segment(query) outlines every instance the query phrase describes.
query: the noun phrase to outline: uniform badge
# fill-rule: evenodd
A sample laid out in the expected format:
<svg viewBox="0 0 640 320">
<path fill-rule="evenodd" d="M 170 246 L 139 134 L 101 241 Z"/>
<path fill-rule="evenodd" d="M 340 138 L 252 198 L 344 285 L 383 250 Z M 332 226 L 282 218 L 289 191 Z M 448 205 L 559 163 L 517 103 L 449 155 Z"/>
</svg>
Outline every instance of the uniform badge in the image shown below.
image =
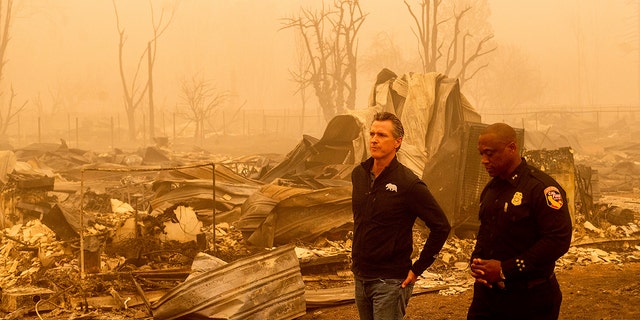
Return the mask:
<svg viewBox="0 0 640 320">
<path fill-rule="evenodd" d="M 522 204 L 522 202 L 523 194 L 520 192 L 515 192 L 511 201 L 511 202 L 514 206 L 518 206 Z"/>
<path fill-rule="evenodd" d="M 546 200 L 548 206 L 554 209 L 560 209 L 563 205 L 564 202 L 562 196 L 560 192 L 557 187 L 552 186 L 548 186 L 544 191 L 544 193 Z"/>
</svg>

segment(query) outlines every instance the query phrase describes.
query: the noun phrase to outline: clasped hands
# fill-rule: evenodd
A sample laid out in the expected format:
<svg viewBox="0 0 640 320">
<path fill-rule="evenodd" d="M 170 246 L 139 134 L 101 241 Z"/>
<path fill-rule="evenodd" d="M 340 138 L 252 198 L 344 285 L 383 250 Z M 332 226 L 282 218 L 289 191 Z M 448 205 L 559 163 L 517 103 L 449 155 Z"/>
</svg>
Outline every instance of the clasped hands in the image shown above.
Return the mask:
<svg viewBox="0 0 640 320">
<path fill-rule="evenodd" d="M 471 269 L 471 276 L 475 278 L 475 281 L 484 285 L 491 288 L 495 285 L 502 289 L 505 287 L 504 280 L 501 276 L 501 262 L 493 259 L 485 260 L 478 258 L 474 258 L 472 262 L 470 269 Z"/>
</svg>

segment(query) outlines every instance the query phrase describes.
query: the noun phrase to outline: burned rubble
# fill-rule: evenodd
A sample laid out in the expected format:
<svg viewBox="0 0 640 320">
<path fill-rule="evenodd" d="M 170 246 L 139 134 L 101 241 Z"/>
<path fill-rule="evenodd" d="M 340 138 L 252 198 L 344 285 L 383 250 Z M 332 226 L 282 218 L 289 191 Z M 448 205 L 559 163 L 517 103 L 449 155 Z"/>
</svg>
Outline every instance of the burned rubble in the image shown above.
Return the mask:
<svg viewBox="0 0 640 320">
<path fill-rule="evenodd" d="M 118 171 L 95 171 L 103 187 L 92 192 L 92 182 L 87 183 L 89 191 L 80 194 L 79 188 L 69 188 L 69 184 L 78 181 L 54 170 L 18 169 L 6 173 L 7 181 L 3 186 L 4 209 L 1 254 L 2 264 L 0 286 L 3 290 L 2 310 L 8 318 L 35 312 L 81 316 L 97 310 L 107 310 L 140 317 L 152 317 L 152 304 L 185 281 L 194 272 L 192 266 L 197 256 L 207 252 L 227 264 L 261 254 L 290 243 L 294 245 L 305 290 L 305 309 L 352 301 L 349 262 L 350 248 L 347 193 L 335 206 L 325 210 L 308 204 L 310 190 L 279 186 L 247 178 L 226 166 L 216 166 L 216 217 L 212 215 L 214 185 L 204 177 L 212 175 L 210 167 L 184 168 L 178 167 L 165 171 L 122 172 Z M 638 217 L 639 203 L 630 198 L 608 195 L 592 205 L 589 221 L 583 212 L 576 212 L 574 244 L 558 265 L 559 269 L 592 263 L 626 263 L 640 260 Z M 416 285 L 416 293 L 433 292 L 456 294 L 472 287 L 467 267 L 474 240 L 451 236 L 435 263 Z M 287 225 L 274 223 L 270 227 L 254 222 L 251 229 L 251 214 L 278 212 L 286 217 L 288 209 L 298 218 L 289 218 L 291 230 L 304 230 L 308 237 L 281 232 L 263 233 Z M 329 220 L 324 212 L 334 213 L 345 209 L 345 218 L 313 231 L 320 221 L 308 217 L 320 216 L 320 220 Z M 331 192 L 334 199 L 341 199 L 334 187 L 320 187 L 317 196 Z M 65 182 L 62 190 L 43 177 L 48 174 Z M 427 230 L 416 227 L 416 247 L 420 246 Z M 80 261 L 80 232 L 84 233 L 84 273 Z M 30 162 L 16 157 L 16 169 Z M 255 203 L 245 201 L 259 195 L 261 200 Z M 83 225 L 79 222 L 80 207 L 83 211 Z M 251 236 L 262 227 L 263 235 Z M 307 214 L 298 213 L 303 206 Z"/>
</svg>

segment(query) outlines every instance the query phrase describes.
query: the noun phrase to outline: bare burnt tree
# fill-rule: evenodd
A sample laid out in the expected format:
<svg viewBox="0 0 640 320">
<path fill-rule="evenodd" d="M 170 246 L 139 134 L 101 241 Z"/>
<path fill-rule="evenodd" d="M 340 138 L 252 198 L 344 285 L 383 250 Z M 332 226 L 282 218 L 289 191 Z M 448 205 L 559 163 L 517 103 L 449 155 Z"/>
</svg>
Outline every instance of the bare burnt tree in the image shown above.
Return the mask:
<svg viewBox="0 0 640 320">
<path fill-rule="evenodd" d="M 496 46 L 492 45 L 493 33 L 487 32 L 482 28 L 463 27 L 463 23 L 474 8 L 466 4 L 463 9 L 456 9 L 455 5 L 449 10 L 441 10 L 442 0 L 422 0 L 418 2 L 419 9 L 414 10 L 407 0 L 403 0 L 414 22 L 412 30 L 418 41 L 420 56 L 424 73 L 433 72 L 439 72 L 451 77 L 458 78 L 461 88 L 469 80 L 473 78 L 479 71 L 488 66 L 487 62 L 479 59 L 496 50 Z"/>
<path fill-rule="evenodd" d="M 371 42 L 361 60 L 360 66 L 359 70 L 373 75 L 373 79 L 380 71 L 380 65 L 388 69 L 393 71 L 398 74 L 402 74 L 407 72 L 419 70 L 421 67 L 417 62 L 417 60 L 409 57 L 407 50 L 403 50 L 401 46 L 394 41 L 395 36 L 385 31 L 379 32 L 373 37 Z"/>
<path fill-rule="evenodd" d="M 195 124 L 194 138 L 201 144 L 204 140 L 204 124 L 207 119 L 228 100 L 230 94 L 218 90 L 211 82 L 200 77 L 193 76 L 190 80 L 182 81 L 180 89 L 180 98 L 186 106 L 186 108 L 180 108 L 179 114 L 190 122 Z"/>
<path fill-rule="evenodd" d="M 6 56 L 8 45 L 10 38 L 10 28 L 12 21 L 13 0 L 7 0 L 5 1 L 0 1 L 0 85 L 4 77 L 4 67 L 7 62 Z M 26 107 L 27 101 L 23 102 L 23 104 L 19 106 L 14 106 L 14 100 L 17 95 L 11 85 L 10 90 L 10 94 L 7 98 L 0 101 L 0 134 L 6 135 L 8 127 L 19 114 Z M 0 97 L 4 96 L 4 92 L 0 92 Z"/>
<path fill-rule="evenodd" d="M 306 69 L 309 63 L 308 62 L 309 58 L 306 54 L 306 49 L 303 43 L 299 34 L 296 34 L 295 47 L 295 59 L 296 73 L 292 73 L 293 79 L 296 79 L 296 74 L 302 74 Z M 305 114 L 308 100 L 307 91 L 307 86 L 302 82 L 296 81 L 297 86 L 296 91 L 300 98 L 301 108 L 301 113 L 300 128 L 301 134 L 304 133 Z"/>
<path fill-rule="evenodd" d="M 119 73 L 123 90 L 123 97 L 125 110 L 127 118 L 130 139 L 135 139 L 136 133 L 136 125 L 135 114 L 138 108 L 142 103 L 147 93 L 150 110 L 150 129 L 153 137 L 154 120 L 153 113 L 153 81 L 152 72 L 155 65 L 156 51 L 157 41 L 164 32 L 169 26 L 172 20 L 174 11 L 172 10 L 168 20 L 164 23 L 165 13 L 164 9 L 161 10 L 160 19 L 156 22 L 154 11 L 152 4 L 150 2 L 150 7 L 153 32 L 151 38 L 138 58 L 137 65 L 129 80 L 125 72 L 124 60 L 123 56 L 125 43 L 127 38 L 125 30 L 121 25 L 118 11 L 115 0 L 112 1 L 116 18 L 117 29 L 119 34 L 118 53 Z M 147 75 L 146 79 L 142 79 L 142 75 L 145 57 L 147 58 Z"/>
<path fill-rule="evenodd" d="M 283 29 L 292 29 L 299 34 L 305 49 L 305 53 L 308 58 L 308 64 L 301 70 L 291 71 L 293 79 L 299 84 L 298 89 L 312 87 L 323 111 L 324 118 L 327 122 L 337 114 L 344 114 L 346 110 L 355 108 L 357 83 L 357 51 L 358 45 L 357 36 L 366 16 L 362 11 L 358 0 L 334 0 L 333 5 L 326 8 L 324 2 L 321 10 L 301 9 L 299 16 L 285 19 Z"/>
<path fill-rule="evenodd" d="M 11 86 L 10 90 L 10 94 L 6 103 L 5 113 L 0 113 L 0 118 L 1 132 L 3 136 L 6 135 L 8 126 L 10 125 L 16 116 L 18 116 L 21 111 L 25 108 L 28 101 L 24 101 L 20 106 L 14 107 L 14 98 L 17 96 L 14 91 L 13 86 Z"/>
</svg>

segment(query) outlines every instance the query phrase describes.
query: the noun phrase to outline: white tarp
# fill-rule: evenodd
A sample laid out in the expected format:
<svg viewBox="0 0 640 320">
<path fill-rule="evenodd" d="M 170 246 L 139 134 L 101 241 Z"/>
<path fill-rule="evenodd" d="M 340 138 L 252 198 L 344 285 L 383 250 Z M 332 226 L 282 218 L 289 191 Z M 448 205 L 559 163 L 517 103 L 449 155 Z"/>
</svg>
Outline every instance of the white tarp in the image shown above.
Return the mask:
<svg viewBox="0 0 640 320">
<path fill-rule="evenodd" d="M 440 148 L 444 141 L 463 125 L 465 121 L 480 122 L 480 116 L 470 105 L 459 89 L 458 81 L 434 72 L 424 74 L 416 73 L 408 73 L 398 77 L 388 69 L 384 69 L 379 75 L 369 101 L 369 114 L 373 111 L 387 111 L 396 114 L 403 123 L 405 134 L 402 146 L 398 154 L 399 160 L 421 177 L 425 166 Z"/>
</svg>

